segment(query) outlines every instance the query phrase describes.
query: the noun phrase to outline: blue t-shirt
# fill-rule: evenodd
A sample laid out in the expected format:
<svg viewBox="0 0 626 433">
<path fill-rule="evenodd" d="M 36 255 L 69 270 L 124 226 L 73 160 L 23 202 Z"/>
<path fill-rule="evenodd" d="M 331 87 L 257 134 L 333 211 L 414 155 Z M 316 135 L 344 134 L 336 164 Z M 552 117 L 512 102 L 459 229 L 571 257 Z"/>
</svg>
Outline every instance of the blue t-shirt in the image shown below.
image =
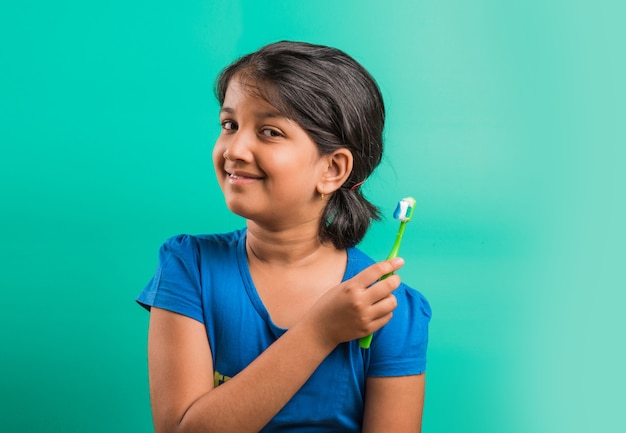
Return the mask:
<svg viewBox="0 0 626 433">
<path fill-rule="evenodd" d="M 148 309 L 152 306 L 172 311 L 204 323 L 212 350 L 215 384 L 219 385 L 245 368 L 287 330 L 273 323 L 256 290 L 249 271 L 245 245 L 246 228 L 226 234 L 193 236 L 181 234 L 165 242 L 159 251 L 159 264 L 155 275 L 136 300 Z M 431 315 L 429 304 L 420 293 L 403 284 L 394 291 L 398 304 L 389 323 L 374 334 L 370 349 L 360 349 L 357 340 L 340 344 L 323 362 L 298 392 L 261 432 L 295 431 L 302 432 L 361 432 L 366 376 L 399 376 L 420 374 L 425 371 L 429 320 Z M 343 279 L 348 280 L 375 261 L 356 248 L 348 248 L 347 253 L 347 266 Z"/>
</svg>

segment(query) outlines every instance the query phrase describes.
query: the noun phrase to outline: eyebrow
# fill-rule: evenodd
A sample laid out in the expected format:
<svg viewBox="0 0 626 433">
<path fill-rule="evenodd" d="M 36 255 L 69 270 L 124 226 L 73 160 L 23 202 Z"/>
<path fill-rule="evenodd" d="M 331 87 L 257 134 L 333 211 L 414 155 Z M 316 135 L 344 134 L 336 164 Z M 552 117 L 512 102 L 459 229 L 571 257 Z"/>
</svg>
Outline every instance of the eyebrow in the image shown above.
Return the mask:
<svg viewBox="0 0 626 433">
<path fill-rule="evenodd" d="M 278 111 L 259 111 L 254 113 L 255 117 L 260 119 L 275 118 L 286 118 L 286 116 L 285 116 Z M 220 109 L 220 113 L 235 114 L 235 110 L 233 108 L 229 107 L 223 107 Z"/>
</svg>

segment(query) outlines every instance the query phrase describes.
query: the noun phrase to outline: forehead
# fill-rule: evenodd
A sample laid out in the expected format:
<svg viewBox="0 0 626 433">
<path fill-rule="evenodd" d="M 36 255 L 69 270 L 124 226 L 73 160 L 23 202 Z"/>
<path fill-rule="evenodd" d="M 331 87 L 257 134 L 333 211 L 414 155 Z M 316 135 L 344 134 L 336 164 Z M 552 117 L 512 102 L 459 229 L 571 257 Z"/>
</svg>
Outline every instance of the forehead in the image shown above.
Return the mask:
<svg viewBox="0 0 626 433">
<path fill-rule="evenodd" d="M 235 91 L 239 93 L 244 93 L 249 97 L 255 99 L 268 105 L 280 112 L 286 117 L 291 117 L 288 113 L 292 112 L 292 106 L 288 100 L 289 98 L 281 92 L 280 86 L 278 83 L 258 77 L 252 71 L 243 70 L 234 75 L 227 83 L 224 101 L 226 103 L 226 95 L 230 92 Z"/>
<path fill-rule="evenodd" d="M 259 90 L 258 86 L 254 86 L 244 81 L 239 80 L 235 77 L 229 82 L 225 93 L 224 100 L 222 105 L 224 106 L 235 101 L 245 100 L 246 102 L 271 106 L 271 104 L 263 97 L 263 93 Z"/>
<path fill-rule="evenodd" d="M 256 85 L 252 85 L 248 82 L 240 80 L 235 77 L 229 83 L 227 87 L 223 103 L 220 111 L 221 113 L 250 112 L 256 117 L 263 118 L 282 118 L 292 123 L 298 124 L 282 111 L 268 101 L 264 93 L 260 87 Z"/>
</svg>

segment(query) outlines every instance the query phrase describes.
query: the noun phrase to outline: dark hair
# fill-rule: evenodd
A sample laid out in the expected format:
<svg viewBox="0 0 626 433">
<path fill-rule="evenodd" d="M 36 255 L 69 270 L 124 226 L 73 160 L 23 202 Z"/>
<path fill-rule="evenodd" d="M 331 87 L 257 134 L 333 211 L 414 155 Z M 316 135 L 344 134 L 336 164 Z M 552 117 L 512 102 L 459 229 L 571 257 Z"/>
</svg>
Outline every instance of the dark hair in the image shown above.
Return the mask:
<svg viewBox="0 0 626 433">
<path fill-rule="evenodd" d="M 215 92 L 221 106 L 230 81 L 235 75 L 261 97 L 288 118 L 294 121 L 309 134 L 324 156 L 340 148 L 347 148 L 353 154 L 353 169 L 344 185 L 332 194 L 322 216 L 319 233 L 321 241 L 330 241 L 338 248 L 345 248 L 357 245 L 365 235 L 372 219 L 380 219 L 379 210 L 363 196 L 359 186 L 379 164 L 382 158 L 385 111 L 381 92 L 372 76 L 354 59 L 338 49 L 309 43 L 282 41 L 266 46 L 255 52 L 242 57 L 223 70 L 217 78 Z"/>
</svg>

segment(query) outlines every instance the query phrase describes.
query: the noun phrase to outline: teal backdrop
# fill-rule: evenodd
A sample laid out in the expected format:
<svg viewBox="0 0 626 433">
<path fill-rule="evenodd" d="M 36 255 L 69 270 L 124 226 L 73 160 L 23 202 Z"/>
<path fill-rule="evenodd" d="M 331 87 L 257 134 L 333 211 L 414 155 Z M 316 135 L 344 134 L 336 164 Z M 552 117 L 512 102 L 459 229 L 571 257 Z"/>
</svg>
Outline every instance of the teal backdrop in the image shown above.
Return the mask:
<svg viewBox="0 0 626 433">
<path fill-rule="evenodd" d="M 379 81 L 388 107 L 387 152 L 381 167 L 364 186 L 365 193 L 381 207 L 387 218 L 374 226 L 360 247 L 376 258 L 385 258 L 397 229 L 391 213 L 400 197 L 414 195 L 418 208 L 407 230 L 401 252 L 407 263 L 401 277 L 426 295 L 433 306 L 424 432 L 626 432 L 623 420 L 626 359 L 624 347 L 625 261 L 625 63 L 622 1 L 533 0 L 522 2 L 478 0 L 372 1 L 210 1 L 120 1 L 34 0 L 1 4 L 0 17 L 0 430 L 7 432 L 150 432 L 151 426 L 146 365 L 147 314 L 133 300 L 155 271 L 158 247 L 166 238 L 179 233 L 221 232 L 240 227 L 243 221 L 227 212 L 212 172 L 210 151 L 220 128 L 212 81 L 221 68 L 240 55 L 282 38 L 339 46 L 365 65 Z"/>
</svg>

